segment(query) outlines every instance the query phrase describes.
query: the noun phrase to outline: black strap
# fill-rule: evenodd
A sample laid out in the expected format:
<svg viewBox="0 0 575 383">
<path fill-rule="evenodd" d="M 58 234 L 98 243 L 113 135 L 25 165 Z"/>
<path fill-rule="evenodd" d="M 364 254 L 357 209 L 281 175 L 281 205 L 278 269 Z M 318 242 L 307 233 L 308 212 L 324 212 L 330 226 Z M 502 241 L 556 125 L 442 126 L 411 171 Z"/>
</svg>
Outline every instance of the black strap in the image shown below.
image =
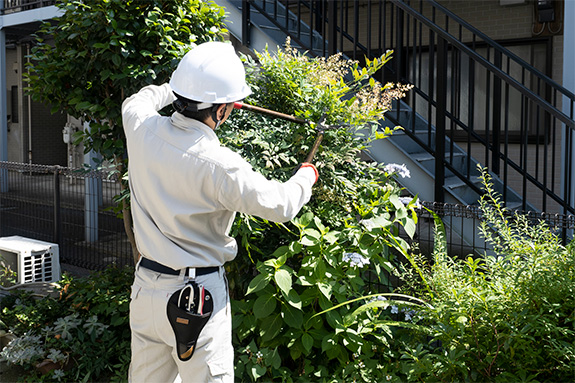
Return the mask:
<svg viewBox="0 0 575 383">
<path fill-rule="evenodd" d="M 141 266 L 153 271 L 165 274 L 174 275 L 179 275 L 181 270 L 176 270 L 161 264 L 157 262 L 147 258 L 142 258 L 140 262 Z M 219 271 L 219 267 L 213 266 L 214 267 L 195 268 L 196 272 L 196 276 L 200 276 L 209 274 L 215 272 Z M 190 269 L 186 267 L 186 274 L 188 269 Z"/>
</svg>

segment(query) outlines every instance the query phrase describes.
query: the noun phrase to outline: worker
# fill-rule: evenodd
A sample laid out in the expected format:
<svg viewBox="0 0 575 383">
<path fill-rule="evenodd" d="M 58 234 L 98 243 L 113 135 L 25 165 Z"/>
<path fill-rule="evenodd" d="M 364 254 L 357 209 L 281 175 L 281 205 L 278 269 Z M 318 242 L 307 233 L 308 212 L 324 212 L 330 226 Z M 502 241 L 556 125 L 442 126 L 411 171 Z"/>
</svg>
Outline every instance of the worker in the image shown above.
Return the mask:
<svg viewBox="0 0 575 383">
<path fill-rule="evenodd" d="M 237 245 L 229 233 L 237 211 L 275 222 L 285 222 L 295 217 L 311 197 L 312 187 L 319 177 L 313 164 L 304 163 L 287 182 L 269 180 L 257 172 L 240 155 L 221 145 L 216 134 L 218 127 L 227 120 L 236 101 L 240 101 L 252 93 L 245 79 L 245 70 L 232 45 L 224 42 L 206 42 L 195 47 L 182 58 L 168 83 L 159 86 L 149 85 L 125 100 L 122 106 L 123 125 L 127 140 L 132 216 L 137 247 L 141 257 L 136 267 L 130 302 L 130 323 L 132 336 L 129 380 L 134 383 L 151 382 L 172 382 L 179 377 L 182 382 L 233 382 L 234 374 L 230 303 L 224 265 L 236 257 Z M 178 355 L 175 334 L 166 313 L 168 299 L 191 280 L 201 285 L 211 294 L 213 306 L 211 317 L 199 334 L 192 357 L 184 362 Z M 170 116 L 162 116 L 157 112 L 172 103 L 176 111 Z"/>
</svg>

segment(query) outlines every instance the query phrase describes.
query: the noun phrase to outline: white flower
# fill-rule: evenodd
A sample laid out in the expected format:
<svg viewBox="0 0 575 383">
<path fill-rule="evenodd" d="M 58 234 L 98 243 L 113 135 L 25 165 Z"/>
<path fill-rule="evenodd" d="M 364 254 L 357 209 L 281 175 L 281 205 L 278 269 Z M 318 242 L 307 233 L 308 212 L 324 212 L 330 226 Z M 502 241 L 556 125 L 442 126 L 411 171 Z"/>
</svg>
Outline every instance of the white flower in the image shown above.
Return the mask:
<svg viewBox="0 0 575 383">
<path fill-rule="evenodd" d="M 399 175 L 403 178 L 410 178 L 410 172 L 407 168 L 405 164 L 400 165 L 398 164 L 390 163 L 392 164 L 388 164 L 384 167 L 384 171 L 389 174 L 396 173 Z"/>
<path fill-rule="evenodd" d="M 388 375 L 386 375 L 386 380 L 389 381 L 392 379 L 392 376 Z"/>
<path fill-rule="evenodd" d="M 413 199 L 412 197 L 399 197 L 399 201 L 405 205 L 407 206 Z M 422 206 L 418 197 L 417 200 L 415 202 L 415 208 L 420 209 Z"/>
<path fill-rule="evenodd" d="M 343 262 L 347 262 L 353 267 L 363 267 L 369 264 L 370 260 L 360 254 L 353 252 L 355 253 L 344 253 L 343 258 Z"/>
<path fill-rule="evenodd" d="M 381 296 L 377 296 L 370 299 L 368 303 L 370 303 L 378 301 L 386 301 L 387 299 L 383 296 L 379 295 Z"/>
<path fill-rule="evenodd" d="M 419 320 L 423 319 L 421 315 L 418 315 L 418 311 L 410 309 L 409 310 L 405 309 L 401 310 L 404 312 L 406 321 L 410 321 L 414 318 L 413 317 L 417 316 L 417 319 Z"/>
<path fill-rule="evenodd" d="M 394 306 L 391 307 L 391 313 L 393 314 L 397 314 L 399 311 L 398 307 L 394 305 Z"/>
</svg>

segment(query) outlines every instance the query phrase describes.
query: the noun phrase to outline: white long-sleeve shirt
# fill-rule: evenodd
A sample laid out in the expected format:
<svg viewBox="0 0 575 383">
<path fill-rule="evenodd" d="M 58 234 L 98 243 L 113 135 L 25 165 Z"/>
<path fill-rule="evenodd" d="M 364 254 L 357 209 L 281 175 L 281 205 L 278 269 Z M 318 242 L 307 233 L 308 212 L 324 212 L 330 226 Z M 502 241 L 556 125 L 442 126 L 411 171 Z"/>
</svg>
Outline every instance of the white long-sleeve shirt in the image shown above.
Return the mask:
<svg viewBox="0 0 575 383">
<path fill-rule="evenodd" d="M 236 153 L 221 145 L 214 131 L 203 123 L 186 117 L 176 112 L 170 117 L 160 116 L 158 111 L 175 100 L 168 83 L 161 86 L 147 86 L 124 101 L 122 108 L 123 124 L 127 139 L 129 162 L 129 179 L 131 191 L 131 207 L 137 246 L 142 255 L 172 268 L 220 266 L 234 258 L 237 252 L 237 242 L 228 235 L 236 213 L 240 212 L 278 222 L 288 221 L 297 215 L 301 208 L 311 198 L 311 189 L 316 177 L 314 170 L 308 167 L 302 168 L 285 183 L 269 180 L 252 169 L 251 165 Z"/>
</svg>

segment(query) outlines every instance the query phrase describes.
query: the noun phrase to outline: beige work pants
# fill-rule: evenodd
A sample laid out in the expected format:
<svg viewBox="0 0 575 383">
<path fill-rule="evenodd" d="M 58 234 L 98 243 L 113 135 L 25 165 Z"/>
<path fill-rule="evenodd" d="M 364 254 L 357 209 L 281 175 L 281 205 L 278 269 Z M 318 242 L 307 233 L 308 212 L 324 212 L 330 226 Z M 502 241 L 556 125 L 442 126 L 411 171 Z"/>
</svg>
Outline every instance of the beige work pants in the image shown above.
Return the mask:
<svg viewBox="0 0 575 383">
<path fill-rule="evenodd" d="M 233 363 L 234 354 L 231 335 L 231 314 L 227 284 L 223 268 L 218 272 L 196 277 L 197 283 L 204 285 L 212 294 L 214 305 L 212 316 L 200 335 L 195 353 L 190 360 L 183 362 L 178 359 L 175 349 L 175 336 L 167 318 L 166 310 L 169 297 L 184 286 L 185 280 L 183 276 L 174 276 L 155 272 L 138 265 L 136 268 L 135 279 L 132 287 L 130 309 L 131 342 L 132 356 L 129 372 L 129 382 L 134 383 L 167 383 L 174 382 L 178 376 L 182 383 L 233 382 L 234 378 Z"/>
</svg>

